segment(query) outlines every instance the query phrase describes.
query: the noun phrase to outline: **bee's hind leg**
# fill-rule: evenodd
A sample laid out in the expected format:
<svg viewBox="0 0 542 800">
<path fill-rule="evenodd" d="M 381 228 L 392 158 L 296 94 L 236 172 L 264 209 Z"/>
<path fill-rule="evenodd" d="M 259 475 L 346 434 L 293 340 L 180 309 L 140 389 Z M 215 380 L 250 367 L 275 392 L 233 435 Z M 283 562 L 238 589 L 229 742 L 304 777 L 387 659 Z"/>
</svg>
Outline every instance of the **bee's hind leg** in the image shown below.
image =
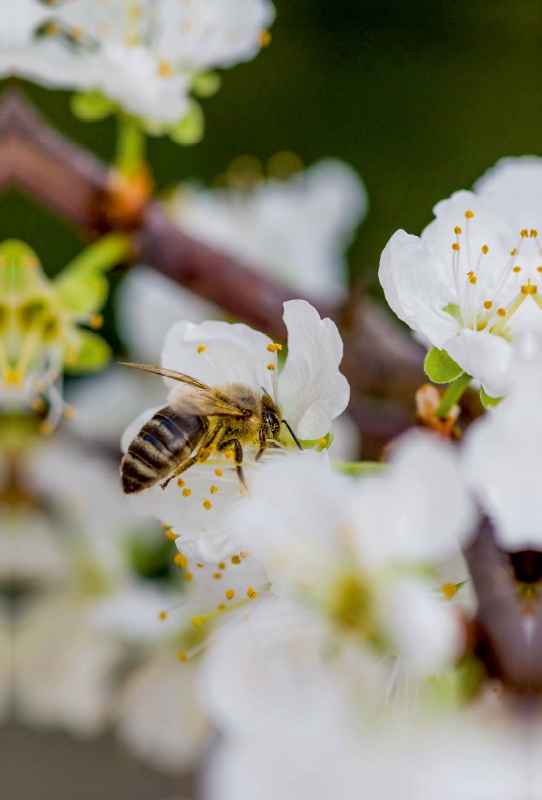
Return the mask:
<svg viewBox="0 0 542 800">
<path fill-rule="evenodd" d="M 243 449 L 241 443 L 238 439 L 234 438 L 221 443 L 217 450 L 222 451 L 233 449 L 234 453 L 234 459 L 237 476 L 239 480 L 246 492 L 249 492 L 248 486 L 246 482 L 242 465 L 243 463 Z"/>
</svg>

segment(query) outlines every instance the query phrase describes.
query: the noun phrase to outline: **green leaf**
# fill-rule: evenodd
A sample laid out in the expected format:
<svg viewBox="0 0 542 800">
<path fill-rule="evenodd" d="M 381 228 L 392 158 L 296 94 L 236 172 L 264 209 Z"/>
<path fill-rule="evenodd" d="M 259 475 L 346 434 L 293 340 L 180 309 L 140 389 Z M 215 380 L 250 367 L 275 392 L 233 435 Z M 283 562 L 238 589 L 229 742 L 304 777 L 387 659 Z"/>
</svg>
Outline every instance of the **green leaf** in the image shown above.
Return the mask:
<svg viewBox="0 0 542 800">
<path fill-rule="evenodd" d="M 83 93 L 76 93 L 72 95 L 70 103 L 72 113 L 79 119 L 86 121 L 94 121 L 101 120 L 109 116 L 115 111 L 116 107 L 114 103 L 97 90 L 93 90 Z"/>
<path fill-rule="evenodd" d="M 448 383 L 453 381 L 462 375 L 464 371 L 444 350 L 440 350 L 436 347 L 432 347 L 425 360 L 424 369 L 429 378 L 435 383 Z"/>
<path fill-rule="evenodd" d="M 80 349 L 73 363 L 66 364 L 65 371 L 71 374 L 83 374 L 95 372 L 100 370 L 107 365 L 112 355 L 111 349 L 105 340 L 97 334 L 84 331 L 79 334 Z"/>
<path fill-rule="evenodd" d="M 192 82 L 192 90 L 195 95 L 202 98 L 207 98 L 212 96 L 220 89 L 222 82 L 221 76 L 215 72 L 206 72 L 194 75 Z"/>
<path fill-rule="evenodd" d="M 189 99 L 190 109 L 184 118 L 169 128 L 168 132 L 172 141 L 178 144 L 185 145 L 197 144 L 203 138 L 204 130 L 204 116 L 200 105 L 193 99 Z"/>
<path fill-rule="evenodd" d="M 481 386 L 479 394 L 481 402 L 485 409 L 496 406 L 500 403 L 503 398 L 494 398 L 489 396 Z"/>
</svg>

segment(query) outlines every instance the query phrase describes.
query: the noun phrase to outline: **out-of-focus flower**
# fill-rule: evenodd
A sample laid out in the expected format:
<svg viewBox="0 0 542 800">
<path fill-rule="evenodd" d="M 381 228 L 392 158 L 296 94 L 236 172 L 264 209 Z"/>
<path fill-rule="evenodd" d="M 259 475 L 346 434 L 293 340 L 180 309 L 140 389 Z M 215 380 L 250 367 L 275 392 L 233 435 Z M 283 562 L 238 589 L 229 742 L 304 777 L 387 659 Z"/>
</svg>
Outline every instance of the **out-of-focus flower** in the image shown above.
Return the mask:
<svg viewBox="0 0 542 800">
<path fill-rule="evenodd" d="M 542 299 L 538 291 L 540 245 L 537 229 L 542 223 L 542 212 L 538 195 L 542 182 L 542 163 L 540 159 L 528 158 L 502 161 L 477 183 L 472 192 L 460 191 L 435 206 L 434 212 L 436 219 L 427 226 L 420 238 L 398 231 L 389 241 L 382 255 L 379 274 L 386 298 L 393 311 L 415 331 L 426 336 L 434 347 L 445 351 L 458 366 L 458 376 L 462 371 L 481 381 L 484 391 L 491 397 L 500 397 L 508 391 L 513 350 L 511 342 L 519 330 L 542 326 Z"/>
<path fill-rule="evenodd" d="M 2 8 L 0 75 L 16 74 L 47 86 L 99 91 L 130 113 L 142 117 L 174 123 L 186 117 L 192 107 L 188 94 L 194 85 L 213 82 L 210 77 L 201 74 L 218 67 L 225 68 L 254 57 L 269 37 L 267 30 L 274 18 L 274 8 L 268 0 L 208 0 L 204 3 L 156 2 L 149 0 L 107 0 L 100 2 L 93 0 L 66 0 L 60 4 L 52 0 L 22 0 L 16 3 L 4 0 Z"/>
<path fill-rule="evenodd" d="M 492 409 L 480 420 L 473 423 L 465 435 L 463 456 L 467 478 L 484 509 L 493 521 L 498 538 L 507 550 L 542 549 L 542 532 L 540 526 L 542 515 L 542 496 L 540 490 L 542 478 L 542 467 L 540 455 L 542 451 L 542 423 L 539 412 L 540 398 L 542 394 L 542 346 L 540 338 L 532 334 L 525 334 L 518 342 L 513 384 L 510 393 L 497 407 Z"/>
<path fill-rule="evenodd" d="M 343 296 L 347 286 L 347 269 L 344 253 L 351 241 L 355 230 L 366 214 L 368 202 L 364 185 L 352 168 L 340 161 L 329 159 L 320 162 L 303 171 L 295 172 L 285 180 L 270 178 L 264 181 L 258 175 L 248 190 L 237 186 L 235 168 L 228 188 L 205 189 L 189 185 L 181 185 L 170 201 L 170 211 L 177 224 L 188 234 L 259 269 L 312 296 L 335 300 Z"/>
<path fill-rule="evenodd" d="M 64 371 L 79 373 L 92 372 L 104 366 L 111 353 L 106 342 L 96 334 L 79 326 L 99 327 L 102 319 L 97 312 L 105 300 L 108 287 L 103 276 L 84 276 L 68 267 L 53 282 L 47 279 L 34 252 L 22 242 L 11 240 L 0 245 L 0 377 L 1 381 L 0 402 L 4 413 L 32 409 L 47 414 L 43 430 L 49 433 L 67 411 L 62 395 L 62 380 Z"/>
<path fill-rule="evenodd" d="M 312 306 L 304 301 L 286 302 L 284 318 L 289 332 L 289 348 L 285 365 L 279 376 L 277 353 L 281 348 L 266 336 L 244 325 L 210 321 L 197 325 L 181 321 L 173 326 L 166 338 L 162 355 L 163 366 L 189 375 L 211 386 L 241 383 L 260 393 L 263 389 L 280 403 L 283 416 L 300 439 L 325 446 L 332 420 L 346 408 L 349 395 L 348 383 L 339 371 L 342 354 L 342 341 L 334 323 L 328 319 L 322 320 Z M 134 503 L 142 512 L 156 516 L 170 526 L 179 537 L 178 544 L 187 544 L 197 559 L 213 563 L 238 551 L 239 542 L 233 531 L 227 529 L 224 514 L 230 506 L 241 499 L 242 488 L 225 455 L 217 453 L 204 463 L 193 465 L 180 482 L 172 481 L 163 491 L 159 484 L 134 496 Z M 142 413 L 123 435 L 123 449 L 127 448 L 142 426 L 159 409 L 155 408 Z M 257 443 L 245 447 L 244 465 L 249 486 L 252 474 L 261 466 L 253 460 L 258 448 Z M 175 401 L 176 383 L 166 378 L 166 383 L 172 390 L 169 402 Z"/>
</svg>

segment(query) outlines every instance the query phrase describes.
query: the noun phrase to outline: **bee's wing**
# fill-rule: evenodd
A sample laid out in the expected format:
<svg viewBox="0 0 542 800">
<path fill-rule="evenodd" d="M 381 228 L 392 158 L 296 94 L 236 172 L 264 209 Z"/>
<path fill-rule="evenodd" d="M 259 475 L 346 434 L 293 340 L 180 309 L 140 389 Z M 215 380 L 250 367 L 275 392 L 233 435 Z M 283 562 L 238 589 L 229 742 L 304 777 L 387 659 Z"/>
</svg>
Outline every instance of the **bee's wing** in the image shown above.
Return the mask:
<svg viewBox="0 0 542 800">
<path fill-rule="evenodd" d="M 175 409 L 182 413 L 204 416 L 226 416 L 239 417 L 243 416 L 243 412 L 238 408 L 217 397 L 213 389 L 194 378 L 185 374 L 151 365 L 134 364 L 125 362 L 119 362 L 120 364 L 163 376 L 181 382 L 185 387 L 185 391 L 176 396 L 174 400 Z"/>
</svg>

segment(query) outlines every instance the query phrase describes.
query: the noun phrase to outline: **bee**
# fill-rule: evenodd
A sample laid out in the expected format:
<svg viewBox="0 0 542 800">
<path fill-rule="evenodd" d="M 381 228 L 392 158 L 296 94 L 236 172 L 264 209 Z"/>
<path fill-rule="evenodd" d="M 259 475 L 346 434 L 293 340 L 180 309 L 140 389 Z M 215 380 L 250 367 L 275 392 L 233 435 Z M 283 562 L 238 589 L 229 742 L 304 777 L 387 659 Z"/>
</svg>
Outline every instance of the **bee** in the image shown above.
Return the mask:
<svg viewBox="0 0 542 800">
<path fill-rule="evenodd" d="M 160 410 L 144 425 L 129 446 L 121 462 L 121 482 L 124 493 L 131 494 L 148 489 L 160 481 L 162 490 L 174 479 L 194 465 L 205 461 L 213 451 L 220 453 L 233 453 L 233 461 L 239 481 L 244 491 L 248 491 L 243 469 L 243 445 L 256 441 L 260 445 L 254 460 L 259 461 L 267 449 L 281 449 L 280 438 L 283 424 L 287 427 L 299 449 L 303 449 L 287 421 L 283 419 L 278 405 L 264 389 L 260 392 L 247 385 L 234 383 L 211 387 L 185 374 L 155 366 L 123 363 L 124 365 L 172 379 L 183 384 L 173 395 L 171 403 Z"/>
</svg>

